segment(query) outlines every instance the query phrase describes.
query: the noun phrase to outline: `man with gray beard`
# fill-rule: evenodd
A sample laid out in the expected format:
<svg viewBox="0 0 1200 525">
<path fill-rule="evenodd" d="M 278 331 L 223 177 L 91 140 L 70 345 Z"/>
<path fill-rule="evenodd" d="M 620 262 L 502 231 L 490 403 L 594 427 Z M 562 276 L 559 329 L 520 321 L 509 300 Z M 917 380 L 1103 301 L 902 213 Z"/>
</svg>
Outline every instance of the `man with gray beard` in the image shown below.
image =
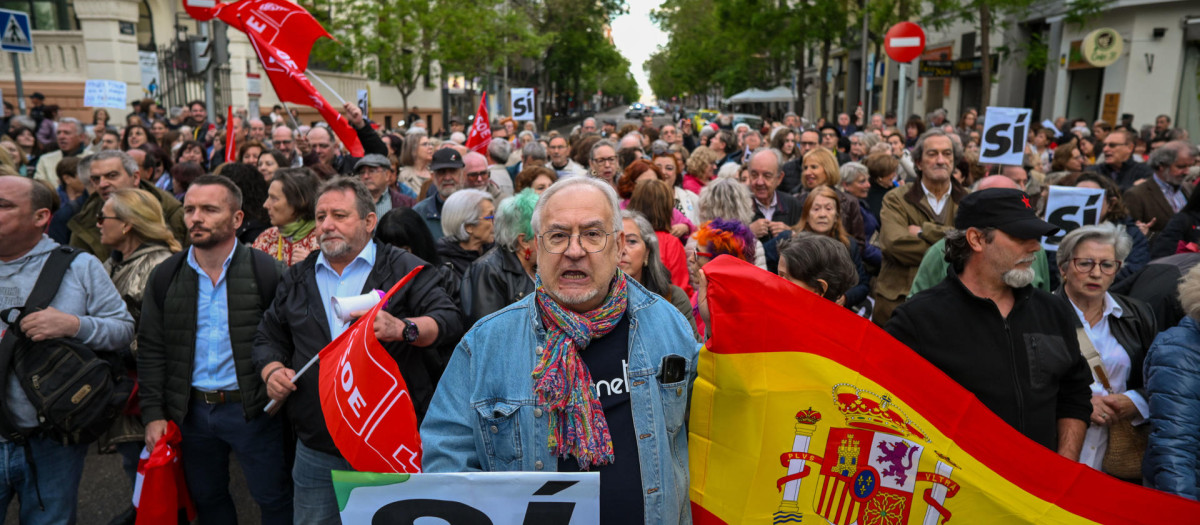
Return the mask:
<svg viewBox="0 0 1200 525">
<path fill-rule="evenodd" d="M 1077 462 L 1091 413 L 1090 392 L 1091 374 L 1079 350 L 1073 313 L 1065 301 L 1031 286 L 1035 275 L 1032 269 L 1040 238 L 1059 229 L 1038 218 L 1028 196 L 1018 189 L 994 188 L 974 192 L 961 200 L 953 229 L 946 234 L 946 258 L 952 269 L 941 283 L 910 298 L 897 308 L 884 329 L 975 395 L 988 408 L 1023 435 Z"/>
</svg>

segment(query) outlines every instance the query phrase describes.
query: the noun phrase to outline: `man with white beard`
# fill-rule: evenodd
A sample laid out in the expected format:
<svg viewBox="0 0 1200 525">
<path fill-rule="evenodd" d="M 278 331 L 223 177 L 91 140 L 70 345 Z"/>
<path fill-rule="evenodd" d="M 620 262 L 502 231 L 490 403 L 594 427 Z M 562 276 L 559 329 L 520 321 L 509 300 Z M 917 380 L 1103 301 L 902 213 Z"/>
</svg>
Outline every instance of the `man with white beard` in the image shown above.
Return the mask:
<svg viewBox="0 0 1200 525">
<path fill-rule="evenodd" d="M 1022 434 L 1073 461 L 1077 461 L 1091 412 L 1090 392 L 1091 374 L 1079 350 L 1073 313 L 1066 302 L 1031 286 L 1034 276 L 1032 267 L 1041 237 L 1054 233 L 1059 228 L 1038 218 L 1028 196 L 1018 189 L 996 188 L 978 191 L 961 199 L 953 229 L 946 234 L 946 259 L 952 266 L 943 282 L 910 298 L 895 310 L 885 329 L 975 395 L 988 408 Z"/>
</svg>

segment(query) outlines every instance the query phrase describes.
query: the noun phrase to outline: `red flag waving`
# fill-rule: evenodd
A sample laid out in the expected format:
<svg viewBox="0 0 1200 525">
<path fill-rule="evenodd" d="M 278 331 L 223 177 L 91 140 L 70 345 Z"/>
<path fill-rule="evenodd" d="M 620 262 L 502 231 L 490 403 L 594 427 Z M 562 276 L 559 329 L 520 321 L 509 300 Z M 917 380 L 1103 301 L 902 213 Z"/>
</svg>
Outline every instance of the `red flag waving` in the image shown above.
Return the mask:
<svg viewBox="0 0 1200 525">
<path fill-rule="evenodd" d="M 226 127 L 225 162 L 234 162 L 236 158 L 236 153 L 235 126 L 232 106 L 228 106 L 227 112 Z"/>
<path fill-rule="evenodd" d="M 366 154 L 356 133 L 349 123 L 316 89 L 287 53 L 255 37 L 253 33 L 248 33 L 249 39 L 281 101 L 307 105 L 317 109 L 331 129 L 347 148 L 352 156 L 360 157 Z"/>
<path fill-rule="evenodd" d="M 330 435 L 341 453 L 356 471 L 420 473 L 422 449 L 414 407 L 405 382 L 395 363 L 374 336 L 374 318 L 391 297 L 411 280 L 425 267 L 420 265 L 395 284 L 371 310 L 320 352 L 320 393 L 322 409 Z"/>
<path fill-rule="evenodd" d="M 490 143 L 492 136 L 490 128 L 490 121 L 486 105 L 486 92 L 483 92 L 478 110 L 475 116 L 467 138 L 466 147 L 470 150 L 486 155 L 486 151 Z"/>
<path fill-rule="evenodd" d="M 280 100 L 313 107 L 317 110 L 354 157 L 362 157 L 365 153 L 356 133 L 346 120 L 315 88 L 304 73 L 313 43 L 320 37 L 332 38 L 313 16 L 296 3 L 278 0 L 243 0 L 232 4 L 217 2 L 213 8 L 196 7 L 185 1 L 186 12 L 197 20 L 206 21 L 215 17 L 237 29 L 246 33 Z"/>
</svg>

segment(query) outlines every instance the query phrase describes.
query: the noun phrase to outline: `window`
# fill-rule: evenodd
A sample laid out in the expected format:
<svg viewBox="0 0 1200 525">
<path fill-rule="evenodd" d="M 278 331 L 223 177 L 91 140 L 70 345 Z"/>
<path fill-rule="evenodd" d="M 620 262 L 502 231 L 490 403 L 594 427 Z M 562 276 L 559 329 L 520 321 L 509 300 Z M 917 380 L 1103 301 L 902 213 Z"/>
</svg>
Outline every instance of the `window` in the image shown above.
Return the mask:
<svg viewBox="0 0 1200 525">
<path fill-rule="evenodd" d="M 155 38 L 151 11 L 147 0 L 142 0 L 138 6 L 139 15 L 136 28 L 138 48 L 143 51 L 156 51 Z"/>
<path fill-rule="evenodd" d="M 29 13 L 32 30 L 78 30 L 79 26 L 73 6 L 75 0 L 0 0 L 0 8 Z"/>
</svg>

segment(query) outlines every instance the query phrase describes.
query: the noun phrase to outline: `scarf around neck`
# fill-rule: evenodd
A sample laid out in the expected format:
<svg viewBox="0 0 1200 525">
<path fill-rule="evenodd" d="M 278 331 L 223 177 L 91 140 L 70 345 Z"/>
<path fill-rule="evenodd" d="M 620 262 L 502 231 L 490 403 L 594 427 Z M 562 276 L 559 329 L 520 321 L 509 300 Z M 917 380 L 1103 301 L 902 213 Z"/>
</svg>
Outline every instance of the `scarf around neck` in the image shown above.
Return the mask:
<svg viewBox="0 0 1200 525">
<path fill-rule="evenodd" d="M 583 314 L 564 309 L 546 291 L 540 278 L 536 278 L 536 299 L 542 323 L 547 331 L 546 343 L 538 349 L 539 361 L 533 372 L 534 388 L 539 404 L 548 409 L 549 434 L 548 445 L 559 458 L 574 455 L 582 469 L 612 463 L 614 459 L 612 440 L 601 403 L 592 393 L 592 376 L 579 354 L 593 340 L 603 337 L 614 329 L 627 309 L 628 301 L 627 278 L 623 272 L 617 272 L 604 303 L 599 307 Z"/>
<path fill-rule="evenodd" d="M 279 228 L 280 236 L 286 238 L 290 241 L 294 241 L 306 237 L 315 227 L 315 220 L 297 220 L 280 227 Z"/>
</svg>

